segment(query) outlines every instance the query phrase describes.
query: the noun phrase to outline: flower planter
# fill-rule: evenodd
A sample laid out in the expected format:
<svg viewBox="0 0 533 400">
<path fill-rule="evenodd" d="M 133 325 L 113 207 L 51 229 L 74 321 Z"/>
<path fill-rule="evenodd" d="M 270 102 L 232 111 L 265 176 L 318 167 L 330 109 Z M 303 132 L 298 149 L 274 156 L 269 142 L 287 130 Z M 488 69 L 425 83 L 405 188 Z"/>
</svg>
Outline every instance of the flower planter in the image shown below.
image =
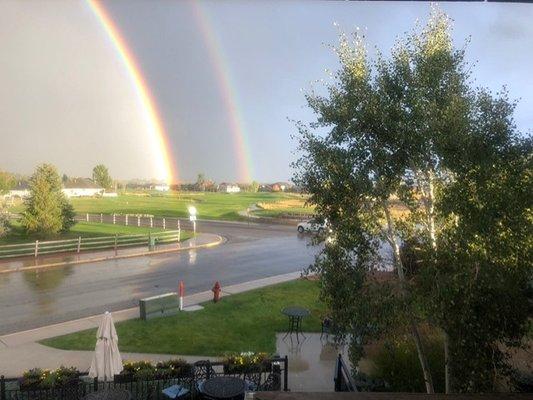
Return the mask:
<svg viewBox="0 0 533 400">
<path fill-rule="evenodd" d="M 272 368 L 272 362 L 262 362 L 255 364 L 234 364 L 232 363 L 224 364 L 223 367 L 224 374 L 232 375 L 233 374 L 245 374 L 254 373 L 271 372 Z"/>
</svg>

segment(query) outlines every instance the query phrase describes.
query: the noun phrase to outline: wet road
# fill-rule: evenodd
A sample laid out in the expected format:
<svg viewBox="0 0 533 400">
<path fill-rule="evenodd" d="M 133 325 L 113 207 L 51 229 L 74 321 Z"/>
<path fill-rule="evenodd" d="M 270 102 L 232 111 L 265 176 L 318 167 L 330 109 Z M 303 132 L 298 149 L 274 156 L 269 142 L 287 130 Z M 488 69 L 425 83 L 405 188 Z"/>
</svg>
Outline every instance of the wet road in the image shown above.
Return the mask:
<svg viewBox="0 0 533 400">
<path fill-rule="evenodd" d="M 188 251 L 143 257 L 82 264 L 44 270 L 18 272 L 0 275 L 0 334 L 4 334 L 97 314 L 107 310 L 111 311 L 137 306 L 139 298 L 175 291 L 179 280 L 183 280 L 186 285 L 186 293 L 190 294 L 210 289 L 217 279 L 223 286 L 300 270 L 311 263 L 318 249 L 308 245 L 310 237 L 297 235 L 293 226 L 216 222 L 199 221 L 198 231 L 219 234 L 228 239 L 226 243 L 214 248 Z"/>
</svg>

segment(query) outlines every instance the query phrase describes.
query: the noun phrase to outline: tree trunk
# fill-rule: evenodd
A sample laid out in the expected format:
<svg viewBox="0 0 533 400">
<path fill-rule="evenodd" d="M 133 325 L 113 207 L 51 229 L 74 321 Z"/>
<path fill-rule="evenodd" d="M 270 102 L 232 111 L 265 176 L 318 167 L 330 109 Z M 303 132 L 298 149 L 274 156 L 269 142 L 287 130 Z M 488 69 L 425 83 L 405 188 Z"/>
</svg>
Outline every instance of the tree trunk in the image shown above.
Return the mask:
<svg viewBox="0 0 533 400">
<path fill-rule="evenodd" d="M 433 250 L 436 251 L 437 247 L 436 238 L 435 217 L 434 208 L 434 181 L 433 177 L 434 175 L 432 171 L 428 171 L 427 175 L 428 179 L 427 204 L 427 208 L 428 226 L 431 245 Z"/>
<path fill-rule="evenodd" d="M 428 223 L 428 230 L 431 246 L 434 252 L 437 252 L 436 230 L 434 206 L 435 199 L 434 196 L 434 172 L 430 170 L 426 172 L 427 180 L 427 192 L 422 194 L 426 196 L 425 200 Z M 449 344 L 449 337 L 446 331 L 443 330 L 444 336 L 444 345 L 445 367 L 445 393 L 447 394 L 452 392 L 451 371 L 451 358 Z"/>
<path fill-rule="evenodd" d="M 423 373 L 427 394 L 433 394 L 434 392 L 433 383 L 428 361 L 424 350 L 419 332 L 414 318 L 411 314 L 409 317 L 410 330 L 417 349 L 418 356 Z M 403 266 L 400 255 L 400 249 L 396 237 L 394 225 L 388 206 L 389 205 L 385 203 L 384 208 L 387 221 L 387 236 L 390 244 L 393 250 L 394 258 L 394 263 L 398 272 L 398 277 L 402 284 L 404 292 L 406 290 L 404 285 L 405 281 L 405 275 Z"/>
<path fill-rule="evenodd" d="M 448 333 L 444 332 L 444 343 L 445 365 L 445 393 L 448 394 L 453 393 L 451 375 L 451 367 L 450 363 L 451 359 L 450 354 L 450 345 Z"/>
</svg>

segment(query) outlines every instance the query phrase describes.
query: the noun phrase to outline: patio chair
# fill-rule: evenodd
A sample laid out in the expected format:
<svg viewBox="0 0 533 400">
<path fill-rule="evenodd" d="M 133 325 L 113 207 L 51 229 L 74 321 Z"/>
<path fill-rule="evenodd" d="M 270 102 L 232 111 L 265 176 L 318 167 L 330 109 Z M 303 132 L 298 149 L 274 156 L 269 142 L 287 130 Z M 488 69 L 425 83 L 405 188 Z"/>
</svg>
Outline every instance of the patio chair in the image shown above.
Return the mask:
<svg viewBox="0 0 533 400">
<path fill-rule="evenodd" d="M 331 331 L 333 323 L 332 319 L 328 317 L 326 317 L 322 320 L 321 327 L 321 334 L 320 338 L 322 339 L 323 335 L 326 334 L 326 338 L 331 332 Z"/>
<path fill-rule="evenodd" d="M 268 376 L 264 382 L 257 387 L 257 391 L 280 391 L 281 389 L 281 373 L 278 371 L 272 371 Z"/>
<path fill-rule="evenodd" d="M 194 376 L 195 386 L 196 392 L 200 394 L 204 398 L 206 397 L 202 395 L 202 386 L 205 381 L 210 378 L 216 376 L 216 372 L 212 366 L 210 360 L 201 360 L 194 363 Z"/>
</svg>

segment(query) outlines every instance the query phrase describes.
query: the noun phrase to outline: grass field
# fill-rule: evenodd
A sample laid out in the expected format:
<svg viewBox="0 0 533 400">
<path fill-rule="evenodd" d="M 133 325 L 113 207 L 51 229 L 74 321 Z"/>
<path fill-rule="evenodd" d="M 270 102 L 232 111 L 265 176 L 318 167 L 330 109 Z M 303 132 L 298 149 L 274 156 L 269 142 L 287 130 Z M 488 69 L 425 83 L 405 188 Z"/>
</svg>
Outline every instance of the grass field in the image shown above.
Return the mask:
<svg viewBox="0 0 533 400">
<path fill-rule="evenodd" d="M 79 222 L 73 226 L 69 232 L 47 237 L 46 240 L 56 240 L 78 238 L 80 235 L 82 238 L 91 237 L 119 235 L 145 234 L 163 231 L 161 228 L 154 228 L 105 224 L 90 222 Z M 0 245 L 5 244 L 9 244 L 24 243 L 38 239 L 38 238 L 31 235 L 26 235 L 21 225 L 17 222 L 13 222 L 11 232 L 6 236 L 0 238 Z M 186 231 L 182 231 L 181 238 L 185 240 L 191 237 L 193 233 Z"/>
<path fill-rule="evenodd" d="M 256 205 L 261 209 L 253 213 L 256 215 L 270 217 L 301 215 L 311 215 L 315 212 L 313 206 L 306 205 L 306 197 L 302 196 L 295 196 L 271 202 L 260 202 Z"/>
<path fill-rule="evenodd" d="M 189 217 L 187 206 L 194 205 L 198 211 L 198 218 L 205 219 L 212 219 L 235 220 L 241 219 L 238 212 L 244 210 L 248 207 L 259 202 L 273 202 L 292 197 L 290 194 L 262 193 L 244 193 L 232 194 L 208 192 L 204 193 L 172 193 L 168 194 L 150 193 L 127 194 L 114 198 L 84 198 L 72 199 L 72 203 L 78 213 L 128 213 L 132 214 L 139 213 L 161 216 Z"/>
<path fill-rule="evenodd" d="M 255 193 L 235 193 L 231 194 L 214 192 L 173 192 L 167 193 L 140 191 L 120 195 L 114 198 L 110 197 L 72 198 L 70 200 L 77 213 L 132 214 L 150 214 L 155 216 L 188 217 L 188 206 L 193 205 L 198 209 L 198 218 L 205 219 L 239 220 L 244 218 L 237 213 L 245 210 L 255 204 L 260 204 L 265 211 L 268 206 L 268 216 L 275 216 L 289 211 L 295 213 L 309 213 L 309 208 L 303 207 L 304 199 L 298 194 L 261 192 Z M 24 208 L 21 202 L 9 208 L 11 212 L 22 212 Z"/>
<path fill-rule="evenodd" d="M 275 333 L 287 330 L 288 318 L 281 313 L 281 309 L 287 306 L 296 305 L 304 306 L 311 311 L 311 316 L 303 320 L 303 331 L 310 332 L 320 331 L 320 322 L 324 312 L 324 305 L 318 300 L 319 290 L 317 281 L 297 280 L 226 297 L 218 303 L 206 303 L 203 310 L 192 312 L 183 312 L 175 316 L 144 321 L 137 319 L 116 323 L 120 351 L 187 355 L 220 356 L 227 352 L 260 351 L 271 353 L 275 352 Z M 94 350 L 96 328 L 45 340 L 40 343 L 57 348 L 71 350 Z"/>
</svg>

